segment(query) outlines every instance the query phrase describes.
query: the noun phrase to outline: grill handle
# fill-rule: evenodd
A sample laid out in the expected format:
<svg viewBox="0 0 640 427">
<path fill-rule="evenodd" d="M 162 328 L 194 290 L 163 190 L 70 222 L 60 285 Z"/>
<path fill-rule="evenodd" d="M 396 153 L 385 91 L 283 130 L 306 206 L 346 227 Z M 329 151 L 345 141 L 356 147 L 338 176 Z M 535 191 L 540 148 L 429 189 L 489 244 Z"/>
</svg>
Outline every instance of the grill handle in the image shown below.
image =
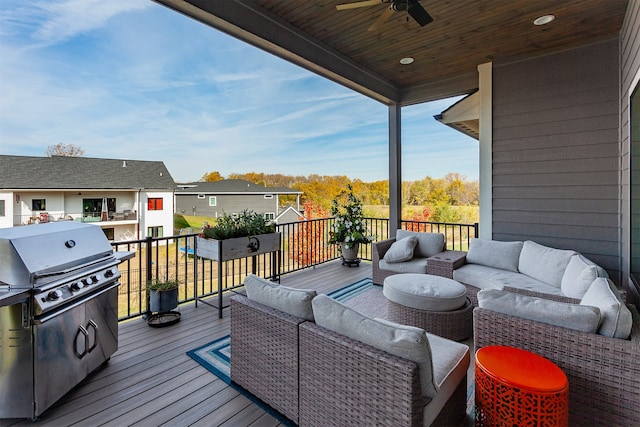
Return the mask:
<svg viewBox="0 0 640 427">
<path fill-rule="evenodd" d="M 91 345 L 90 342 L 89 335 L 87 335 L 87 345 L 88 349 L 87 352 L 89 353 L 93 351 L 96 347 L 98 343 L 98 335 L 99 331 L 97 323 L 91 319 L 90 318 L 87 325 L 86 330 L 92 329 L 93 331 L 93 342 Z"/>
<path fill-rule="evenodd" d="M 87 353 L 87 347 L 89 339 L 89 335 L 87 330 L 84 326 L 80 325 L 76 334 L 74 342 L 74 353 L 79 360 L 85 357 Z M 84 339 L 83 338 L 84 345 L 81 353 L 78 350 L 78 344 L 79 340 L 78 339 L 79 335 L 83 335 Z"/>
</svg>

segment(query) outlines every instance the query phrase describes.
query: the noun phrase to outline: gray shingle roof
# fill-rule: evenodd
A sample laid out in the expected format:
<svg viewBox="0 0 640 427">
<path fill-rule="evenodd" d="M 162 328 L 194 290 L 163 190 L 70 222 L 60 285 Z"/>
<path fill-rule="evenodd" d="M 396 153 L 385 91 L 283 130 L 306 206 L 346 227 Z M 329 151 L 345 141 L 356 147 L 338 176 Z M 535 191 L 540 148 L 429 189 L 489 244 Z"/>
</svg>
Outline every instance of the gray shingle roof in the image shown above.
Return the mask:
<svg viewBox="0 0 640 427">
<path fill-rule="evenodd" d="M 203 193 L 213 194 L 228 193 L 234 193 L 232 194 L 245 193 L 274 194 L 302 194 L 300 190 L 284 187 L 265 187 L 248 181 L 237 179 L 230 179 L 221 181 L 207 182 L 198 182 L 183 184 L 179 184 L 176 194 Z"/>
<path fill-rule="evenodd" d="M 166 190 L 173 191 L 176 184 L 162 161 L 146 161 L 55 156 L 51 157 L 37 157 L 0 155 L 0 189 L 123 189 Z"/>
</svg>

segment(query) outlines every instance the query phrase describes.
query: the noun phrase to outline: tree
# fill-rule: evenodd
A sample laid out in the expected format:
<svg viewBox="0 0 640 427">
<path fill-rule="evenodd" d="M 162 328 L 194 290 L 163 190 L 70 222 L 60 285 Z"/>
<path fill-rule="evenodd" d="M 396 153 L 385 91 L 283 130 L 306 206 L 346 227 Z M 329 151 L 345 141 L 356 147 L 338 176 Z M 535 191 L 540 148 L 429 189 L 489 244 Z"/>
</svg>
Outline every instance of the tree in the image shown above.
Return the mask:
<svg viewBox="0 0 640 427">
<path fill-rule="evenodd" d="M 206 182 L 214 182 L 224 180 L 224 178 L 219 172 L 215 171 L 207 173 L 205 173 L 201 179 L 201 181 Z"/>
<path fill-rule="evenodd" d="M 300 218 L 296 231 L 290 236 L 288 245 L 290 257 L 294 259 L 299 265 L 309 265 L 319 263 L 328 259 L 330 254 L 326 245 L 322 244 L 325 233 L 326 222 L 322 221 L 313 221 L 314 218 L 327 218 L 329 215 L 320 205 L 315 205 L 311 202 L 304 203 L 304 218 Z"/>
<path fill-rule="evenodd" d="M 79 146 L 72 144 L 59 143 L 54 145 L 47 147 L 45 154 L 49 157 L 57 156 L 74 157 L 82 157 L 86 152 Z"/>
</svg>

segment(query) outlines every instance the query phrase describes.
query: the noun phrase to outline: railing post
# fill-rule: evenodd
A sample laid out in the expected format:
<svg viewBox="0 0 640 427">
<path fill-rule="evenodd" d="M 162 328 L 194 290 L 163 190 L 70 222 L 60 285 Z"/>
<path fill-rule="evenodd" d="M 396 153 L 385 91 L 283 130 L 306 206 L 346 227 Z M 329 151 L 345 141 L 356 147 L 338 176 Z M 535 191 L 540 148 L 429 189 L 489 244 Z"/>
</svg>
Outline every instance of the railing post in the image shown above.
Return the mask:
<svg viewBox="0 0 640 427">
<path fill-rule="evenodd" d="M 153 239 L 151 236 L 147 236 L 145 240 L 146 261 L 146 277 L 145 288 L 153 279 L 153 274 L 152 267 L 153 269 L 152 252 L 152 247 Z M 151 313 L 150 308 L 150 293 L 145 289 L 147 308 L 144 316 L 145 320 Z"/>
<path fill-rule="evenodd" d="M 474 223 L 474 237 L 477 238 L 479 237 L 479 223 L 475 222 L 477 223 Z"/>
</svg>

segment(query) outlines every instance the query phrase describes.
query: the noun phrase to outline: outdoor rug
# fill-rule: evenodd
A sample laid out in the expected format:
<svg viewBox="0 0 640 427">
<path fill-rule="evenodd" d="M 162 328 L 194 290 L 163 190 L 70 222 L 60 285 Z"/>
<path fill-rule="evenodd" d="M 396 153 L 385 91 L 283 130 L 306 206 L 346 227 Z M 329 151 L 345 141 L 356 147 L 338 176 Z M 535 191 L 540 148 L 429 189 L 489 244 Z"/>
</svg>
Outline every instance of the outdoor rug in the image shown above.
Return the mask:
<svg viewBox="0 0 640 427">
<path fill-rule="evenodd" d="M 288 419 L 230 380 L 230 336 L 228 335 L 203 346 L 187 352 L 188 355 L 222 380 L 243 394 L 268 413 L 285 425 L 294 425 Z M 339 289 L 327 295 L 368 316 L 385 318 L 387 314 L 386 309 L 386 300 L 382 292 L 382 286 L 374 285 L 371 279 L 367 278 Z M 467 395 L 467 419 L 473 421 L 473 376 L 469 380 L 470 385 Z M 463 425 L 474 425 L 472 423 Z"/>
</svg>

